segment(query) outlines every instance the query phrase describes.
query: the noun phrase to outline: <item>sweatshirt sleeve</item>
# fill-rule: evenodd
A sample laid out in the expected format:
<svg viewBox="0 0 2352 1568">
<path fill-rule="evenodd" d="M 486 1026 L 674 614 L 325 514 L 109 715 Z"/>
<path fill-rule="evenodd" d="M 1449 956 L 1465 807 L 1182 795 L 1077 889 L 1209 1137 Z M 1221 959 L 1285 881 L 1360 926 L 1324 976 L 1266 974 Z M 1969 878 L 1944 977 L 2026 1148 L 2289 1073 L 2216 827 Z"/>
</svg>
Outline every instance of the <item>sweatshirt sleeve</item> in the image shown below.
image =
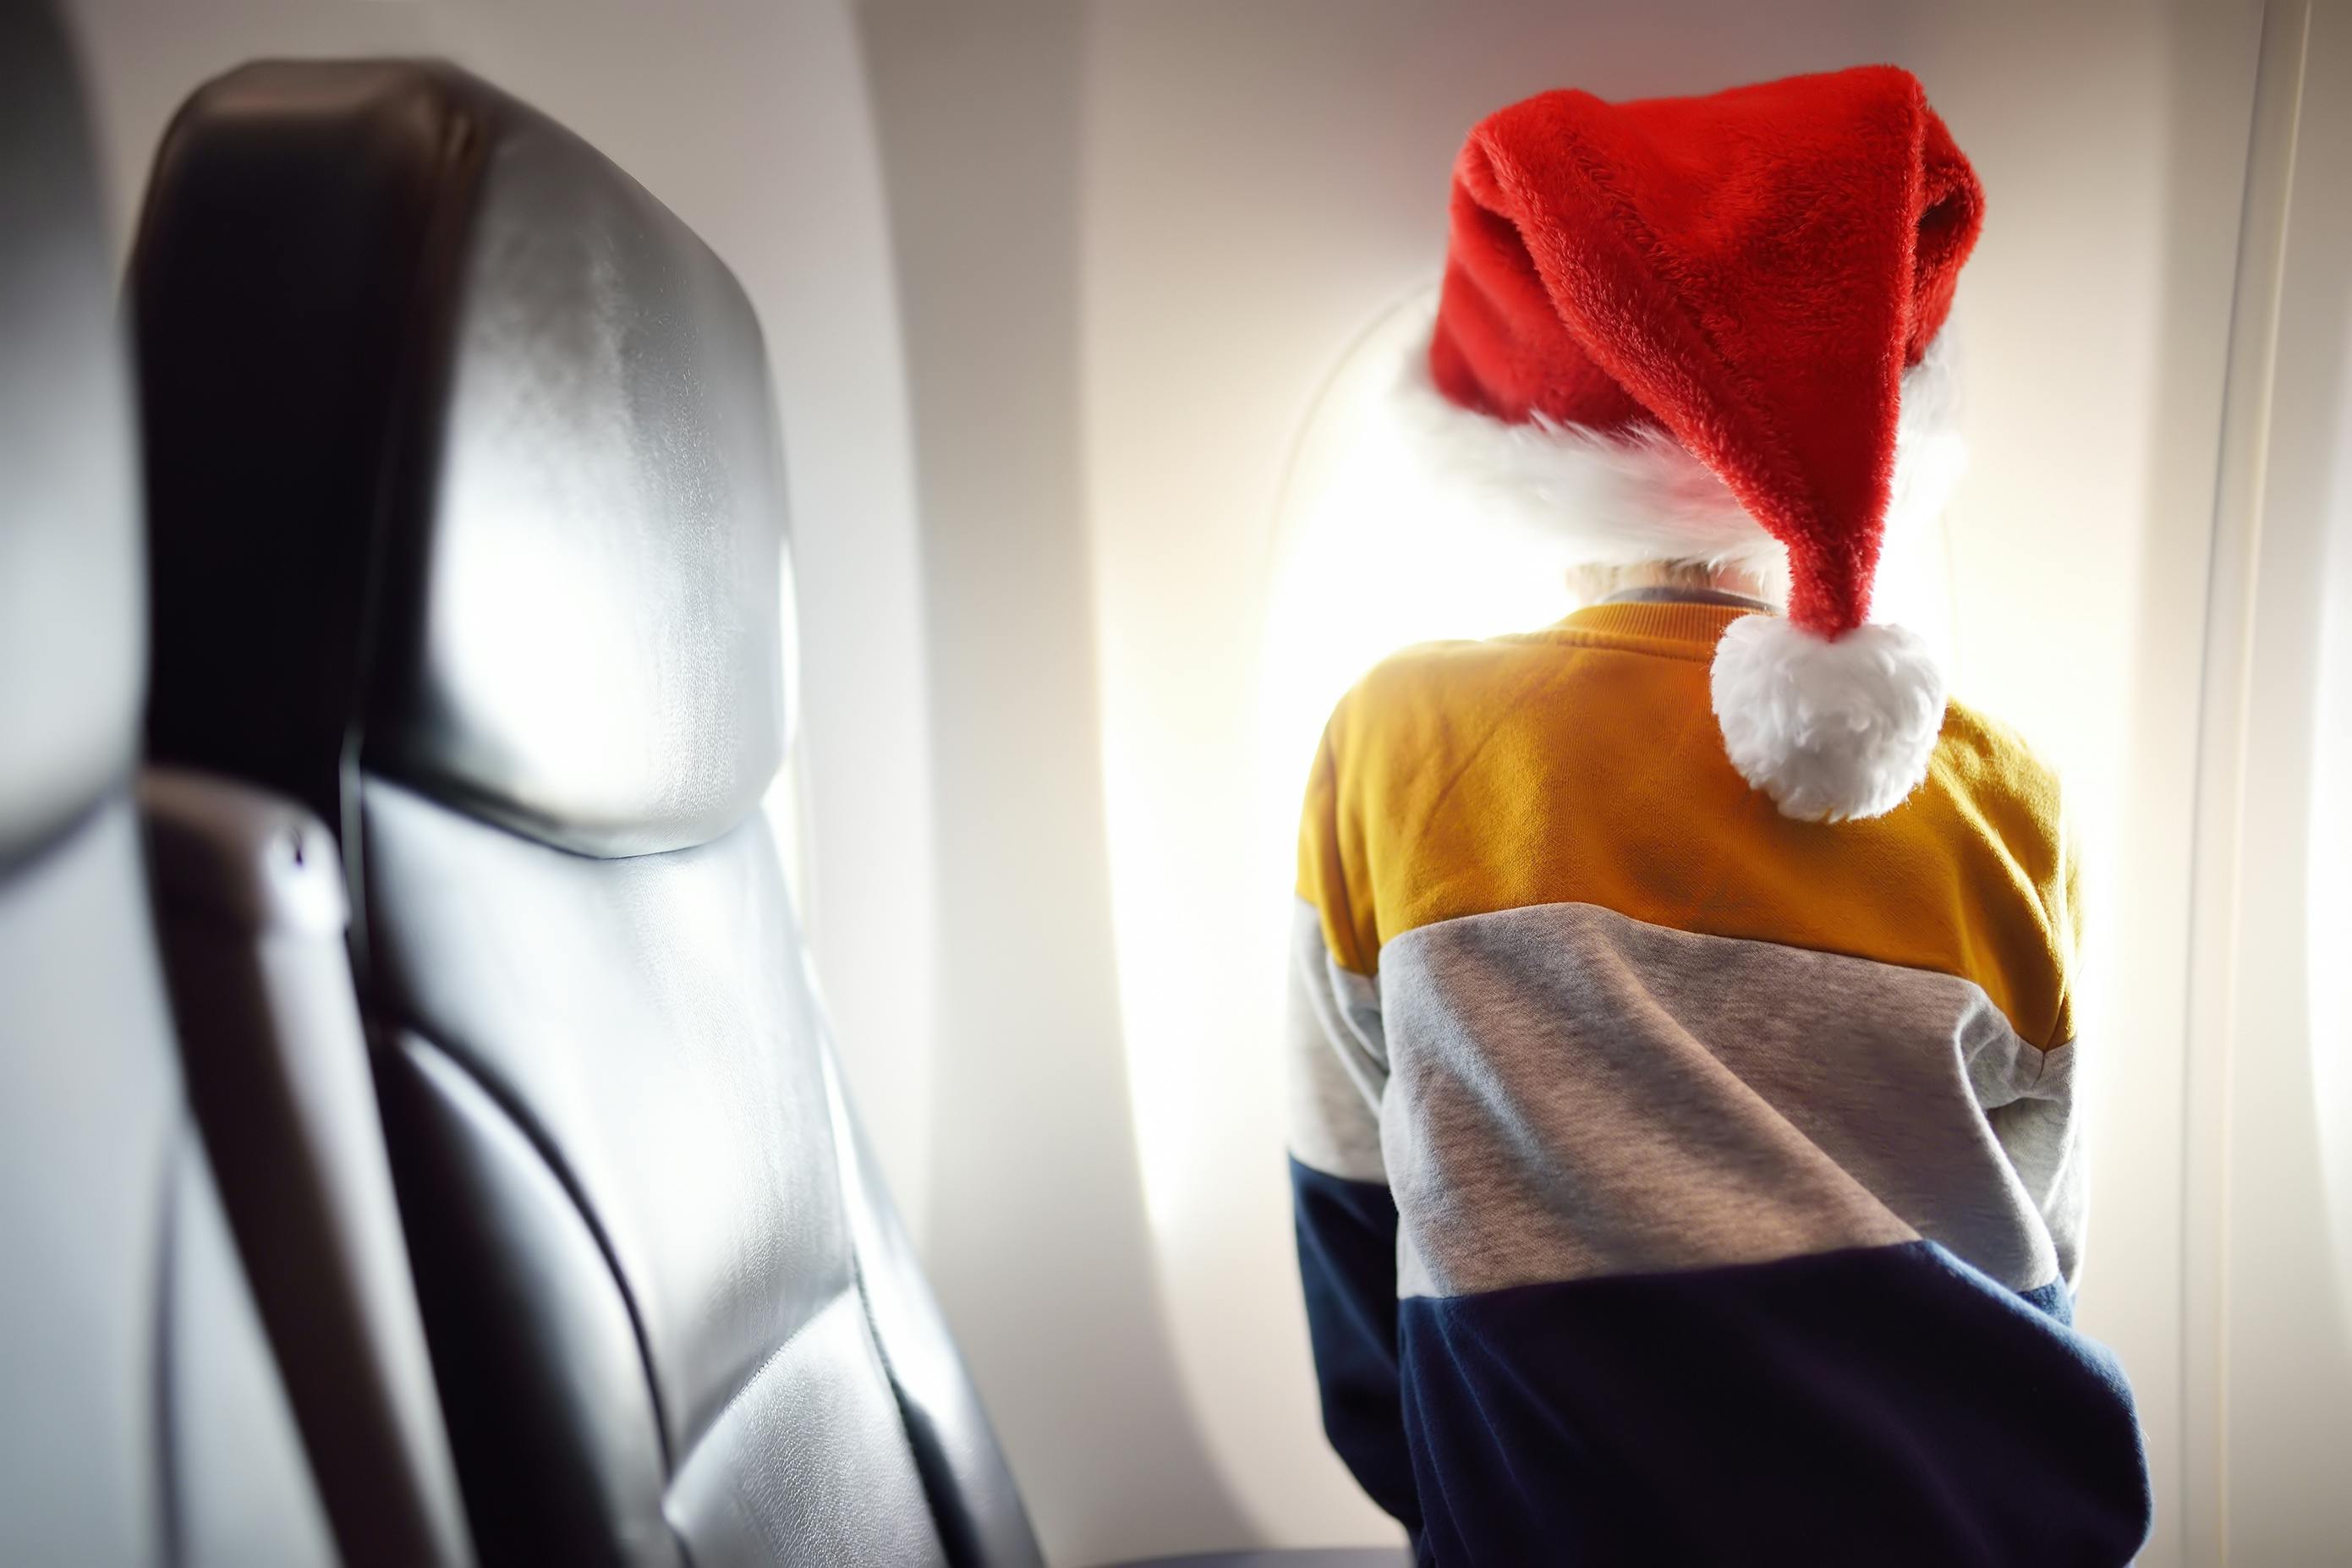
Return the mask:
<svg viewBox="0 0 2352 1568">
<path fill-rule="evenodd" d="M 1371 975 L 1354 963 L 1353 921 L 1346 906 L 1328 745 L 1319 754 L 1302 825 L 1300 891 L 1295 908 L 1287 1016 L 1290 1170 L 1298 1257 L 1326 1432 L 1336 1451 L 1374 1501 L 1417 1533 L 1421 1519 L 1403 1430 L 1398 1363 L 1397 1215 L 1381 1156 L 1379 1113 L 1389 1076 L 1377 989 Z"/>
<path fill-rule="evenodd" d="M 2083 1071 L 2078 1059 L 2085 1047 L 2078 1036 L 2082 889 L 2078 844 L 2061 814 L 2048 819 L 2054 837 L 2043 857 L 2053 868 L 2042 895 L 2042 913 L 2057 1011 L 2039 1041 L 2039 1070 L 2022 1094 L 1986 1111 L 1987 1121 L 2046 1227 L 2068 1298 L 2079 1289 L 2087 1201 L 2087 1165 L 2079 1095 Z"/>
<path fill-rule="evenodd" d="M 2062 1276 L 2071 1292 L 2079 1289 L 2087 1201 L 2087 1164 L 2079 1108 L 2079 977 L 2083 909 L 2079 846 L 2071 827 L 2062 823 L 2061 872 L 2057 910 L 2052 924 L 2062 976 L 2060 1014 L 2052 1034 L 2043 1078 L 2051 1083 L 2050 1099 L 2062 1108 L 2050 1135 L 2058 1145 L 2045 1173 L 2038 1170 L 2032 1190 L 2058 1257 Z"/>
</svg>

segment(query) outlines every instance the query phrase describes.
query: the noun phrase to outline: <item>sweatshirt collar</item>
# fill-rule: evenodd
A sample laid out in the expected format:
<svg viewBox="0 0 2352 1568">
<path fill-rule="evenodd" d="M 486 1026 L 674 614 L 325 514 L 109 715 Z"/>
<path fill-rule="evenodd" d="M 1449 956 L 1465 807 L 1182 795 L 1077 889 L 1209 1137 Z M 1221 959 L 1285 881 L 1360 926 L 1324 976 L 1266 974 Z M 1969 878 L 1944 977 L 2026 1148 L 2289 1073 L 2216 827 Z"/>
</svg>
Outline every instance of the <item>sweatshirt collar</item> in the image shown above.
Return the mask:
<svg viewBox="0 0 2352 1568">
<path fill-rule="evenodd" d="M 1636 604 L 1685 603 L 1726 605 L 1759 612 L 1769 612 L 1774 607 L 1761 599 L 1717 589 L 1658 585 L 1623 589 L 1607 595 L 1600 604 Z"/>
<path fill-rule="evenodd" d="M 1554 626 L 1552 632 L 1568 635 L 1571 640 L 1638 647 L 1648 651 L 1684 653 L 1709 658 L 1727 626 L 1743 616 L 1770 612 L 1757 603 L 1724 594 L 1701 600 L 1679 593 L 1672 599 L 1613 599 L 1580 609 Z"/>
</svg>

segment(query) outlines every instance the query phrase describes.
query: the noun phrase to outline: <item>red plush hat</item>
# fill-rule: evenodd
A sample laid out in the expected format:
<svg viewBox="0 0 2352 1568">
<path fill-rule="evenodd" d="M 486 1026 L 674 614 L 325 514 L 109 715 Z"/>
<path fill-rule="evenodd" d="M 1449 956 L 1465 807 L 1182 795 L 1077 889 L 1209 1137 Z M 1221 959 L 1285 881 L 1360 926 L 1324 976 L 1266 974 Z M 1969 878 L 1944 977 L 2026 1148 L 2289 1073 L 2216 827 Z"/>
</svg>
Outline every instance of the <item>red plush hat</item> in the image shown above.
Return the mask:
<svg viewBox="0 0 2352 1568">
<path fill-rule="evenodd" d="M 1714 701 L 1735 766 L 1790 816 L 1822 821 L 1892 810 L 1924 776 L 1945 707 L 1942 679 L 1922 640 L 1895 627 L 1864 625 L 1889 510 L 1937 510 L 1958 465 L 1937 337 L 1981 222 L 1981 187 L 1915 78 L 1894 67 L 1866 67 L 1685 98 L 1610 104 L 1580 91 L 1551 91 L 1505 109 L 1475 128 L 1455 165 L 1448 261 L 1425 365 L 1425 426 L 1455 463 L 1581 543 L 1588 561 L 1687 560 L 1777 565 L 1783 550 L 1791 588 L 1786 619 L 1746 616 L 1723 639 L 1713 668 Z"/>
</svg>

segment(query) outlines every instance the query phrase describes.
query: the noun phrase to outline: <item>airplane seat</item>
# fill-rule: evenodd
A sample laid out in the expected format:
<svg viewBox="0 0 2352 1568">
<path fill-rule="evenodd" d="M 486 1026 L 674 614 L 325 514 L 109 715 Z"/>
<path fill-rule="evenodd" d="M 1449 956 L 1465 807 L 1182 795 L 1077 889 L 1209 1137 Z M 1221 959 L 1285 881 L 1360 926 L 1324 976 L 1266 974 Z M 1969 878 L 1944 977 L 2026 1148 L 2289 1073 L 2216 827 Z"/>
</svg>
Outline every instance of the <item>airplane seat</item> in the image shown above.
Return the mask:
<svg viewBox="0 0 2352 1568">
<path fill-rule="evenodd" d="M 262 63 L 230 73 L 191 99 L 161 147 L 132 266 L 156 563 L 152 756 L 280 793 L 333 827 L 352 895 L 351 963 L 426 1335 L 476 1546 L 485 1561 L 661 1563 L 1036 1563 L 1037 1546 L 986 1419 L 856 1139 L 761 801 L 784 755 L 783 488 L 761 331 L 733 277 L 671 214 L 583 142 L 530 109 L 446 65 Z"/>
<path fill-rule="evenodd" d="M 131 778 L 137 752 L 145 631 L 134 433 L 92 152 L 68 47 L 47 5 L 0 6 L 0 1563 L 248 1566 L 332 1563 L 336 1553 L 185 1097 L 154 942 Z"/>
<path fill-rule="evenodd" d="M 224 774 L 276 794 L 330 825 L 351 893 L 350 963 L 430 1352 L 477 1552 L 488 1563 L 1034 1565 L 1041 1553 L 1012 1476 L 846 1103 L 761 800 L 786 752 L 785 506 L 776 417 L 760 328 L 734 277 L 672 214 L 589 146 L 535 111 L 446 64 L 281 61 L 241 68 L 191 98 L 161 147 L 132 266 L 158 587 L 149 749 L 169 778 Z M 231 1014 L 284 1059 L 317 1020 L 251 988 Z M 1394 1568 L 1386 1552 L 1187 1558 L 1203 1568 Z M 187 800 L 156 799 L 167 821 L 202 826 Z"/>
</svg>

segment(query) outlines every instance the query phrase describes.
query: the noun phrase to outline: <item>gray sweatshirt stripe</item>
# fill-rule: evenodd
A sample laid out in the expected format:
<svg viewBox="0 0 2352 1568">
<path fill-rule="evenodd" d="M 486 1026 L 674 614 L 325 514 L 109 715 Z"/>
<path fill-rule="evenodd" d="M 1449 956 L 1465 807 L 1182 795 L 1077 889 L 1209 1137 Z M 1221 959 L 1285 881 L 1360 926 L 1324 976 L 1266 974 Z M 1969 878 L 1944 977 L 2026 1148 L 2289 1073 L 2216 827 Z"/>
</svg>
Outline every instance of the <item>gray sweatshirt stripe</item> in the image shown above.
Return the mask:
<svg viewBox="0 0 2352 1568">
<path fill-rule="evenodd" d="M 1293 1152 L 1331 1173 L 1391 1182 L 1402 1219 L 1400 1293 L 1449 1295 L 1592 1276 L 1735 1264 L 1927 1237 L 2020 1290 L 2073 1273 L 2082 1180 L 2073 1144 L 2072 1046 L 2044 1055 L 2021 1039 L 1978 986 L 1950 976 L 1800 949 L 1664 930 L 1591 906 L 1559 904 L 1466 917 L 1407 932 L 1383 948 L 1379 986 L 1330 964 L 1308 910 L 1297 940 Z"/>
<path fill-rule="evenodd" d="M 1319 915 L 1312 905 L 1300 899 L 1295 906 L 1286 1026 L 1290 1107 L 1290 1152 L 1300 1163 L 1325 1173 L 1356 1181 L 1386 1182 L 1381 1140 L 1380 1104 L 1390 1075 L 1379 998 L 1373 981 L 1339 966 L 1327 951 Z"/>
</svg>

